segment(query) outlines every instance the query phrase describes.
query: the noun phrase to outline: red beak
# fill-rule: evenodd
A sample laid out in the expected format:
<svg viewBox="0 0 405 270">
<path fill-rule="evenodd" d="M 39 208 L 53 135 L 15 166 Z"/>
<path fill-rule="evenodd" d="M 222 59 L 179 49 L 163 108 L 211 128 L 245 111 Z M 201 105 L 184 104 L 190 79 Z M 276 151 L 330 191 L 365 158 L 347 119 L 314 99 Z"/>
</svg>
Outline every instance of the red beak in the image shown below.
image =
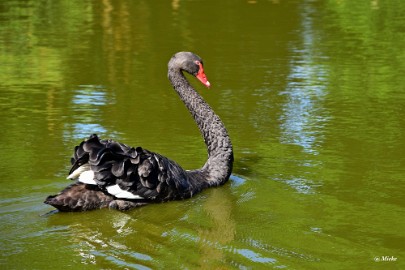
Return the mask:
<svg viewBox="0 0 405 270">
<path fill-rule="evenodd" d="M 203 69 L 203 67 L 201 63 L 198 63 L 199 67 L 199 70 L 196 76 L 208 89 L 210 86 L 210 82 L 208 81 Z"/>
</svg>

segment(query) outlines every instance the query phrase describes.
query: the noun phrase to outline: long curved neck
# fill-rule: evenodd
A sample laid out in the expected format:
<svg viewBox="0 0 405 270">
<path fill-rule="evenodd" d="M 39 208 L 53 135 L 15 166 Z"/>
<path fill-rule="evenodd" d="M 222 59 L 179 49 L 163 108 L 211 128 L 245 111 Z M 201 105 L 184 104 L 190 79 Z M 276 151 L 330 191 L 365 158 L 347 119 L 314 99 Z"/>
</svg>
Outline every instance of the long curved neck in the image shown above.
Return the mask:
<svg viewBox="0 0 405 270">
<path fill-rule="evenodd" d="M 228 180 L 232 170 L 233 162 L 233 148 L 228 133 L 219 117 L 203 99 L 193 88 L 179 69 L 169 67 L 168 76 L 174 88 L 192 115 L 204 139 L 208 152 L 208 159 L 203 167 L 196 171 L 191 171 L 191 173 L 196 172 L 203 173 L 206 181 L 210 186 L 223 184 Z"/>
</svg>

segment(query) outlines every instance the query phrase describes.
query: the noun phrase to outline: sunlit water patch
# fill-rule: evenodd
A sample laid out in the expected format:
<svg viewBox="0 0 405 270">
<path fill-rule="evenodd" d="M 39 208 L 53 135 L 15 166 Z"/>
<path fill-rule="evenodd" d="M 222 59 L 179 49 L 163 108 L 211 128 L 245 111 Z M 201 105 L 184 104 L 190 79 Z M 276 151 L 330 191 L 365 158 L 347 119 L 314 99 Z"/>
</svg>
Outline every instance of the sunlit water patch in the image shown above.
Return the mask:
<svg viewBox="0 0 405 270">
<path fill-rule="evenodd" d="M 101 107 L 114 103 L 114 97 L 107 94 L 105 87 L 98 85 L 80 85 L 80 89 L 74 91 L 71 103 L 71 110 L 73 111 L 74 115 L 73 123 L 66 123 L 65 132 L 65 137 L 68 139 L 82 139 L 89 136 L 91 134 L 106 134 L 107 130 L 103 124 L 102 110 Z"/>
</svg>

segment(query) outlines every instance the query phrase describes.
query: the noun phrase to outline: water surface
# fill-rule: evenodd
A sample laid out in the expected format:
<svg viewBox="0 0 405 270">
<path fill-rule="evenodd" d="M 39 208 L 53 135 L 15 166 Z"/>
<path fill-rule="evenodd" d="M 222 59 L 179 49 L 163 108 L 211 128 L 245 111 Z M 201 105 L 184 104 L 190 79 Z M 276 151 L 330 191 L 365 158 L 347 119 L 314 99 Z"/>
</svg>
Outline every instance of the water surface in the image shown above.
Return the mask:
<svg viewBox="0 0 405 270">
<path fill-rule="evenodd" d="M 405 49 L 405 1 L 251 1 L 10 1 L 0 3 L 0 124 L 1 130 L 0 181 L 2 185 L 0 200 L 0 264 L 2 269 L 251 269 L 403 269 L 405 257 L 404 213 L 405 143 Z M 194 51 L 204 59 L 206 73 L 213 87 L 208 91 L 193 78 L 192 83 L 219 115 L 229 131 L 235 149 L 235 166 L 230 182 L 222 187 L 208 190 L 188 200 L 148 206 L 126 212 L 103 210 L 84 213 L 47 213 L 53 209 L 42 203 L 46 196 L 54 194 L 70 183 L 66 178 L 73 147 L 92 133 L 158 152 L 175 160 L 188 170 L 205 164 L 206 151 L 198 130 L 166 78 L 167 62 L 173 53 L 181 50 Z"/>
</svg>

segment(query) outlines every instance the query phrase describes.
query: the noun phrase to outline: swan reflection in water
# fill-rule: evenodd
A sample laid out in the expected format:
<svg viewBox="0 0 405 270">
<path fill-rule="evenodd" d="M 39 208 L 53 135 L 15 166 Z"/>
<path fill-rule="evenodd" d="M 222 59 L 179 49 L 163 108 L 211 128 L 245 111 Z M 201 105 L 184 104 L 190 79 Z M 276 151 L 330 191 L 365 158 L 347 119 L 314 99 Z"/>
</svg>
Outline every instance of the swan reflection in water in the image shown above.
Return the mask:
<svg viewBox="0 0 405 270">
<path fill-rule="evenodd" d="M 166 266 L 172 264 L 173 268 L 180 263 L 184 263 L 186 268 L 196 264 L 205 267 L 223 264 L 227 252 L 232 252 L 233 248 L 231 247 L 236 231 L 236 227 L 232 212 L 232 208 L 237 204 L 236 199 L 230 191 L 229 184 L 223 188 L 216 188 L 208 190 L 191 200 L 152 205 L 124 212 L 103 209 L 99 211 L 66 215 L 55 214 L 48 217 L 49 226 L 68 226 L 69 242 L 77 254 L 83 264 L 92 264 L 100 266 L 113 268 L 118 266 L 139 269 L 153 269 L 159 266 Z M 184 255 L 183 259 L 178 258 L 180 253 Z M 199 254 L 197 259 L 194 254 Z"/>
</svg>

